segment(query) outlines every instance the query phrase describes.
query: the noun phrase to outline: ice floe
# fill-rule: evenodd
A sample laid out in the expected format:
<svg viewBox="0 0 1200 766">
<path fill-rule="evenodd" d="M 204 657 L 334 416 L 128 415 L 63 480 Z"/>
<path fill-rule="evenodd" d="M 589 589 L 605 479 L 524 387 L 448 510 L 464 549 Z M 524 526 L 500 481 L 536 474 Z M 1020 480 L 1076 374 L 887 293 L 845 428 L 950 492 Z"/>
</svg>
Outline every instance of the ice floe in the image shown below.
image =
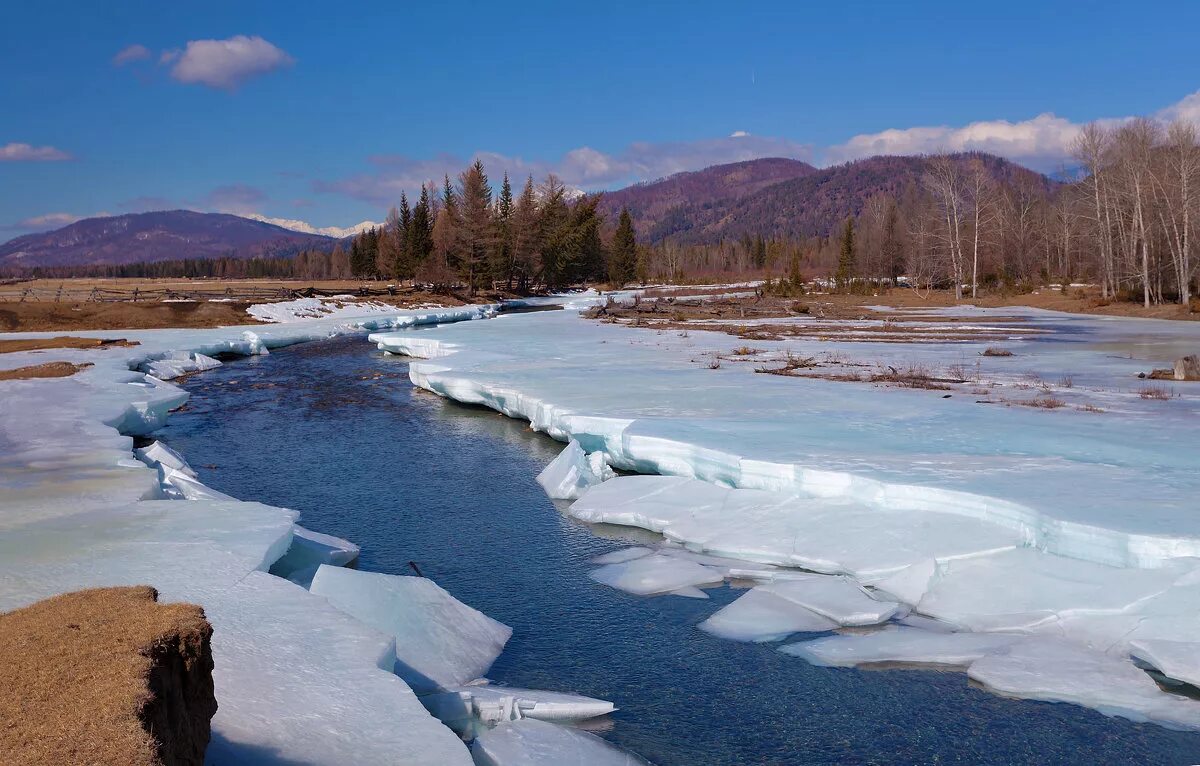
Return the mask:
<svg viewBox="0 0 1200 766">
<path fill-rule="evenodd" d="M 567 446 L 536 478 L 551 499 L 576 499 L 588 488 L 612 477 L 615 473 L 605 462 L 603 452 L 596 452 L 589 455 L 582 450 L 577 441 L 571 440 Z"/>
<path fill-rule="evenodd" d="M 590 574 L 592 578 L 606 585 L 636 595 L 651 595 L 668 593 L 692 586 L 718 584 L 724 579 L 722 574 L 716 570 L 681 558 L 657 553 L 626 561 L 604 565 Z"/>
<path fill-rule="evenodd" d="M 327 598 L 332 605 L 366 624 L 394 637 L 396 641 L 396 673 L 418 692 L 457 687 L 484 675 L 511 635 L 512 629 L 459 601 L 431 580 L 422 577 L 382 574 L 321 565 L 313 578 L 309 591 Z"/>
<path fill-rule="evenodd" d="M 964 667 L 985 656 L 1007 648 L 1021 637 L 1005 634 L 984 634 L 964 632 L 936 632 L 909 626 L 891 625 L 874 632 L 858 634 L 841 634 L 783 646 L 779 651 L 802 658 L 815 665 L 847 667 L 875 663 L 899 663 Z"/>
<path fill-rule="evenodd" d="M 422 702 L 437 718 L 461 733 L 475 731 L 473 727 L 477 722 L 489 727 L 500 722 L 530 718 L 551 721 L 579 721 L 606 715 L 617 710 L 612 702 L 574 694 L 480 684 L 461 687 L 422 696 Z"/>
</svg>

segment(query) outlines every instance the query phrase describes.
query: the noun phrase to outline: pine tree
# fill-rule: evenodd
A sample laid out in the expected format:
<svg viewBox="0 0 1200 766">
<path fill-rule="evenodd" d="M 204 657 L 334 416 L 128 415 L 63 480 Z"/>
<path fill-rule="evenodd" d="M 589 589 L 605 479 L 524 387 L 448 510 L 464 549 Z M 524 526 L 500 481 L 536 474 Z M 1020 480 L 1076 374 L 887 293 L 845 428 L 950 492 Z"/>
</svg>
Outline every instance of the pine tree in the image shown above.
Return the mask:
<svg viewBox="0 0 1200 766">
<path fill-rule="evenodd" d="M 848 289 L 852 285 L 855 272 L 855 240 L 854 221 L 853 217 L 848 217 L 845 222 L 841 236 L 839 256 L 835 279 L 838 285 L 844 289 Z"/>
<path fill-rule="evenodd" d="M 627 207 L 623 207 L 620 214 L 617 228 L 612 241 L 608 265 L 609 279 L 613 287 L 620 288 L 636 279 L 637 267 L 637 242 L 632 220 Z"/>
</svg>

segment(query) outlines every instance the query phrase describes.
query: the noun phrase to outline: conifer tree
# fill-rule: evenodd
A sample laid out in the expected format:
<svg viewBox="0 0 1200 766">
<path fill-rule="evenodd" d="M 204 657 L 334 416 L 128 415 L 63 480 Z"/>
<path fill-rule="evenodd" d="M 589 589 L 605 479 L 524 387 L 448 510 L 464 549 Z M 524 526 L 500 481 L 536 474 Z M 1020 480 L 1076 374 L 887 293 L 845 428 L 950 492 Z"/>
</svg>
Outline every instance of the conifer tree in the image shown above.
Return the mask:
<svg viewBox="0 0 1200 766">
<path fill-rule="evenodd" d="M 513 214 L 514 203 L 510 181 L 505 171 L 500 193 L 497 200 L 495 213 L 496 225 L 496 241 L 490 266 L 493 280 L 505 280 L 510 291 L 513 285 L 513 259 L 511 221 Z"/>
<path fill-rule="evenodd" d="M 398 222 L 398 243 L 397 262 L 395 266 L 395 272 L 396 278 L 402 280 L 412 278 L 414 271 L 412 252 L 412 213 L 406 195 L 402 190 Z"/>
<path fill-rule="evenodd" d="M 838 285 L 844 289 L 849 288 L 853 281 L 855 270 L 855 244 L 854 217 L 848 217 L 844 224 L 841 238 L 838 263 L 835 278 Z"/>
<path fill-rule="evenodd" d="M 528 176 L 522 192 L 515 203 L 510 225 L 512 248 L 512 267 L 518 289 L 524 291 L 529 289 L 531 282 L 538 270 L 538 254 L 540 243 L 539 218 L 539 209 L 532 176 Z"/>
<path fill-rule="evenodd" d="M 461 277 L 466 283 L 471 294 L 478 288 L 496 242 L 495 226 L 492 216 L 492 194 L 482 162 L 477 159 L 470 168 L 460 176 L 461 192 L 457 201 L 457 266 Z M 448 204 L 446 210 L 453 209 Z"/>
<path fill-rule="evenodd" d="M 637 266 L 637 242 L 632 220 L 627 207 L 623 207 L 620 214 L 616 231 L 613 238 L 609 257 L 608 270 L 609 280 L 615 288 L 619 288 L 631 282 L 636 278 Z"/>
<path fill-rule="evenodd" d="M 422 184 L 419 200 L 413 212 L 410 234 L 410 250 L 414 274 L 429 258 L 433 248 L 432 241 L 432 229 L 433 225 L 428 188 Z"/>
</svg>

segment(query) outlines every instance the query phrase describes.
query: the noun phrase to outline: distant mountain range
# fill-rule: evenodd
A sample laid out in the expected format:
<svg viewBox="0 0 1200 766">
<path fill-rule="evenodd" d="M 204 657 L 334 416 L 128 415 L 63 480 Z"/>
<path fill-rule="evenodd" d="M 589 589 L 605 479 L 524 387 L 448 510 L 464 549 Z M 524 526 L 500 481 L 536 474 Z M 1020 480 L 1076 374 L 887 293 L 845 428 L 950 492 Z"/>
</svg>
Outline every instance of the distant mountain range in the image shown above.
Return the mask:
<svg viewBox="0 0 1200 766">
<path fill-rule="evenodd" d="M 715 166 L 605 193 L 600 208 L 613 223 L 623 205 L 629 207 L 640 240 L 653 243 L 671 239 L 687 243 L 710 243 L 751 235 L 799 237 L 826 236 L 835 231 L 847 216 L 860 214 L 870 196 L 884 191 L 899 197 L 922 180 L 931 160 L 924 157 L 887 156 L 867 159 L 822 169 L 794 159 L 768 158 Z M 290 227 L 228 214 L 175 210 L 86 219 L 54 231 L 25 235 L 0 245 L 0 269 L 21 269 L 42 266 L 114 265 L 169 260 L 225 257 L 288 256 L 305 249 L 331 249 L 340 239 L 331 235 L 367 227 L 369 221 L 347 230 L 315 230 L 303 223 L 271 218 Z M 995 180 L 1053 186 L 1059 182 L 998 157 L 987 155 L 958 155 L 956 162 L 978 157 Z"/>
<path fill-rule="evenodd" d="M 806 237 L 830 235 L 849 215 L 859 215 L 872 195 L 885 191 L 899 198 L 909 188 L 920 183 L 929 166 L 930 158 L 909 156 L 879 156 L 822 169 L 794 160 L 770 158 L 717 166 L 700 171 L 678 174 L 656 182 L 640 184 L 606 194 L 601 206 L 613 220 L 623 206 L 628 206 L 640 240 L 657 243 L 668 238 L 687 243 L 710 243 L 748 235 Z M 1001 158 L 989 155 L 957 155 L 954 160 L 965 163 L 973 157 L 981 160 L 995 181 L 1022 181 L 1047 187 L 1056 183 L 1042 175 Z"/>
<path fill-rule="evenodd" d="M 298 232 L 273 224 L 228 214 L 173 210 L 84 219 L 54 231 L 21 236 L 0 245 L 0 267 L 27 268 L 38 266 L 60 266 L 126 264 L 167 260 L 214 258 L 228 256 L 247 259 L 258 256 L 287 256 L 308 248 L 330 249 L 337 240 L 328 236 Z"/>
</svg>

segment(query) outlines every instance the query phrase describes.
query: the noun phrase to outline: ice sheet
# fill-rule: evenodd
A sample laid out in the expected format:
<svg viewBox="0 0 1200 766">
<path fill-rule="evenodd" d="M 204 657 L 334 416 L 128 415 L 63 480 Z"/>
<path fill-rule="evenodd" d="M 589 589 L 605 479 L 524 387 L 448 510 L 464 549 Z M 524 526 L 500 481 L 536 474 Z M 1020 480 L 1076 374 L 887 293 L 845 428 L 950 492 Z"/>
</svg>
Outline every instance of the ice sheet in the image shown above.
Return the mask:
<svg viewBox="0 0 1200 766">
<path fill-rule="evenodd" d="M 431 713 L 457 731 L 469 731 L 476 722 L 489 726 L 504 721 L 528 718 L 551 721 L 579 721 L 606 715 L 616 710 L 614 703 L 581 695 L 559 692 L 487 685 L 471 685 L 422 696 L 422 702 Z"/>
<path fill-rule="evenodd" d="M 421 577 L 365 572 L 321 564 L 313 579 L 309 591 L 327 598 L 332 605 L 370 626 L 396 638 L 396 673 L 419 693 L 460 686 L 484 675 L 511 635 L 511 629 L 459 601 L 431 580 Z"/>
</svg>

